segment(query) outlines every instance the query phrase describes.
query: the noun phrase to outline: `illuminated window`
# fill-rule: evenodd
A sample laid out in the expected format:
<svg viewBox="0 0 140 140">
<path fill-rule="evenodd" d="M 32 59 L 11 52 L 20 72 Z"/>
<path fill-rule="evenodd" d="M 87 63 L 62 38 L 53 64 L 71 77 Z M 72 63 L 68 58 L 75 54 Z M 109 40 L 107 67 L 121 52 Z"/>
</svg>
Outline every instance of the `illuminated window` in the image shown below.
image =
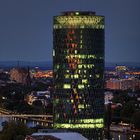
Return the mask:
<svg viewBox="0 0 140 140">
<path fill-rule="evenodd" d="M 74 13 L 77 15 L 79 15 L 79 12 Z"/>
<path fill-rule="evenodd" d="M 76 74 L 74 76 L 75 80 L 77 78 L 79 78 L 79 76 L 80 75 Z"/>
<path fill-rule="evenodd" d="M 69 72 L 69 70 L 66 70 L 66 72 Z"/>
<path fill-rule="evenodd" d="M 104 124 L 103 123 L 99 124 L 70 124 L 72 123 L 66 124 L 60 124 L 56 123 L 58 124 L 54 124 L 55 128 L 71 128 L 75 129 L 76 128 L 81 128 L 79 129 L 84 128 L 103 128 L 104 126 Z"/>
<path fill-rule="evenodd" d="M 105 121 L 101 118 L 97 119 L 83 119 L 79 120 L 79 122 L 86 123 L 98 123 L 96 124 L 100 123 L 99 124 L 104 122 Z"/>
<path fill-rule="evenodd" d="M 81 72 L 81 70 L 78 70 L 79 75 Z"/>
<path fill-rule="evenodd" d="M 80 84 L 78 86 L 79 89 L 83 89 L 84 87 L 84 85 Z"/>
<path fill-rule="evenodd" d="M 83 25 L 80 26 L 82 29 L 86 27 Z"/>
<path fill-rule="evenodd" d="M 81 70 L 82 66 L 83 65 L 78 65 L 78 69 L 79 67 Z"/>
<path fill-rule="evenodd" d="M 71 76 L 69 74 L 65 74 L 65 78 L 69 78 Z"/>
<path fill-rule="evenodd" d="M 101 76 L 98 74 L 96 74 L 96 78 L 99 78 Z"/>
<path fill-rule="evenodd" d="M 76 15 L 80 15 L 78 13 L 77 11 L 75 14 L 76 16 L 72 16 L 66 17 L 68 16 L 58 17 L 56 19 L 57 21 L 55 25 L 63 25 L 63 29 L 65 27 L 70 27 L 70 25 L 76 26 L 82 28 L 88 27 L 92 28 L 103 29 L 104 27 L 104 23 L 101 21 L 103 21 L 103 17 L 101 17 L 97 16 L 99 17 L 94 16 L 96 17 L 88 16 L 82 16 L 82 17 Z M 53 27 L 56 28 L 56 27 L 57 26 Z M 58 27 L 61 28 L 61 26 Z"/>
<path fill-rule="evenodd" d="M 96 58 L 96 55 L 88 55 L 88 58 Z"/>
<path fill-rule="evenodd" d="M 70 89 L 71 87 L 71 85 L 69 84 L 64 84 L 63 88 L 66 89 Z"/>
<path fill-rule="evenodd" d="M 74 75 L 71 75 L 71 79 L 73 79 Z"/>
<path fill-rule="evenodd" d="M 53 56 L 55 56 L 55 50 L 53 50 Z"/>
<path fill-rule="evenodd" d="M 88 68 L 90 68 L 94 67 L 94 64 L 90 64 L 89 63 Z"/>
<path fill-rule="evenodd" d="M 84 75 L 84 79 L 85 78 L 88 76 Z"/>
<path fill-rule="evenodd" d="M 73 101 L 75 100 L 71 100 L 71 103 L 75 102 Z"/>
<path fill-rule="evenodd" d="M 78 108 L 84 109 L 84 104 L 80 104 L 79 103 Z"/>
<path fill-rule="evenodd" d="M 77 54 L 77 50 L 75 50 L 75 54 Z"/>
<path fill-rule="evenodd" d="M 85 84 L 83 83 L 87 84 L 87 79 L 82 79 L 82 83 Z"/>
<path fill-rule="evenodd" d="M 61 67 L 58 65 L 55 67 L 58 69 Z"/>
</svg>

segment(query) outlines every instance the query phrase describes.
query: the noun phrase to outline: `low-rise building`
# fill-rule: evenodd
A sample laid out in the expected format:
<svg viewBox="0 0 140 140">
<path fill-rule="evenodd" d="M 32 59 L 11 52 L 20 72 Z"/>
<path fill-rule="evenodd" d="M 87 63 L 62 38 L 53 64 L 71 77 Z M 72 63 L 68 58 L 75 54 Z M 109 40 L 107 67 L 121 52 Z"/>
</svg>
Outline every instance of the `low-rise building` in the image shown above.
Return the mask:
<svg viewBox="0 0 140 140">
<path fill-rule="evenodd" d="M 107 89 L 118 90 L 120 89 L 120 80 L 116 79 L 109 79 L 111 80 L 107 80 L 106 83 L 106 87 Z"/>
<path fill-rule="evenodd" d="M 27 140 L 89 140 L 83 136 L 79 133 L 75 132 L 54 132 L 52 133 L 34 133 L 30 136 L 28 136 L 24 139 Z"/>
<path fill-rule="evenodd" d="M 111 103 L 113 98 L 113 93 L 109 91 L 108 91 L 106 92 L 105 93 L 104 99 L 105 103 L 106 104 Z"/>
<path fill-rule="evenodd" d="M 106 87 L 107 89 L 118 90 L 126 90 L 130 89 L 133 90 L 140 89 L 140 80 L 136 78 L 130 78 L 126 79 L 111 79 L 106 81 Z"/>
<path fill-rule="evenodd" d="M 28 82 L 29 78 L 28 80 L 29 76 L 29 73 L 27 69 L 23 68 L 14 68 L 10 70 L 10 79 L 17 82 L 18 83 L 24 84 L 24 85 L 28 84 L 29 80 Z"/>
</svg>

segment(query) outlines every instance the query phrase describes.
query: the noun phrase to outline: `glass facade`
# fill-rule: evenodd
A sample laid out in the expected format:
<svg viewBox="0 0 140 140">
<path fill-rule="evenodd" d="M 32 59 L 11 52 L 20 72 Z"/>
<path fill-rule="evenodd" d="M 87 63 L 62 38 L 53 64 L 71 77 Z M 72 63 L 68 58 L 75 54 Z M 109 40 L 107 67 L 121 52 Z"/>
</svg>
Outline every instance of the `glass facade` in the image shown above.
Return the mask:
<svg viewBox="0 0 140 140">
<path fill-rule="evenodd" d="M 62 15 L 54 17 L 53 44 L 54 44 L 53 51 L 53 58 L 54 80 L 54 96 L 53 94 L 54 102 L 54 128 L 62 128 L 71 129 L 80 132 L 89 139 L 97 140 L 102 139 L 102 130 L 104 126 L 104 122 L 103 118 L 104 112 L 104 95 L 103 91 L 104 87 L 104 29 L 104 16 L 98 16 L 93 12 L 75 12 L 64 12 Z"/>
</svg>

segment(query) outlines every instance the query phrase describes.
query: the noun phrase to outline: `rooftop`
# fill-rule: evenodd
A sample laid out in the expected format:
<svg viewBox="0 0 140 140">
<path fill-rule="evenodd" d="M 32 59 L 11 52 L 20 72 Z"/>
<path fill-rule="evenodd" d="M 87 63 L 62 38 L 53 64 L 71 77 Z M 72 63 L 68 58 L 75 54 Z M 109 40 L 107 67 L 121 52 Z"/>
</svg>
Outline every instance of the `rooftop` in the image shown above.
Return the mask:
<svg viewBox="0 0 140 140">
<path fill-rule="evenodd" d="M 92 11 L 64 11 L 66 12 L 62 12 L 62 15 L 77 16 L 82 15 L 95 15 L 96 13 Z"/>
<path fill-rule="evenodd" d="M 39 137 L 46 136 L 52 136 L 61 140 L 89 140 L 83 136 L 79 133 L 75 132 L 55 132 L 53 133 L 33 133 L 32 136 L 34 137 L 37 136 L 35 137 L 41 136 Z"/>
</svg>

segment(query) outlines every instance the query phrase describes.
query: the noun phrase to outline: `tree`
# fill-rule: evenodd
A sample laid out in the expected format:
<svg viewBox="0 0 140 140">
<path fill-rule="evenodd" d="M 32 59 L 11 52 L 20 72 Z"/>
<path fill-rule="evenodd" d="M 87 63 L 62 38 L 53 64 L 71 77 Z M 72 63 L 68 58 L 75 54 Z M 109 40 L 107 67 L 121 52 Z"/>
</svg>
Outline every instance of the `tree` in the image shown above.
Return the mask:
<svg viewBox="0 0 140 140">
<path fill-rule="evenodd" d="M 140 129 L 140 111 L 136 112 L 135 112 L 132 117 L 132 125 L 133 123 L 136 129 Z"/>
<path fill-rule="evenodd" d="M 129 122 L 131 121 L 131 117 L 135 111 L 135 102 L 134 101 L 130 101 L 124 105 L 122 110 L 121 111 L 121 116 L 124 121 Z"/>
<path fill-rule="evenodd" d="M 0 135 L 0 140 L 24 140 L 26 135 L 28 135 L 32 133 L 33 133 L 33 129 L 28 128 L 27 126 L 23 124 L 18 122 L 16 123 L 12 121 L 13 122 L 6 123 L 4 124 L 3 129 Z"/>
<path fill-rule="evenodd" d="M 42 102 L 39 100 L 35 100 L 33 103 L 34 106 L 39 106 L 39 107 L 43 106 Z"/>
<path fill-rule="evenodd" d="M 132 99 L 127 95 L 127 91 L 118 91 L 120 92 L 116 94 L 115 92 L 114 97 L 112 101 L 114 103 L 119 103 L 124 104 L 130 101 Z"/>
</svg>

